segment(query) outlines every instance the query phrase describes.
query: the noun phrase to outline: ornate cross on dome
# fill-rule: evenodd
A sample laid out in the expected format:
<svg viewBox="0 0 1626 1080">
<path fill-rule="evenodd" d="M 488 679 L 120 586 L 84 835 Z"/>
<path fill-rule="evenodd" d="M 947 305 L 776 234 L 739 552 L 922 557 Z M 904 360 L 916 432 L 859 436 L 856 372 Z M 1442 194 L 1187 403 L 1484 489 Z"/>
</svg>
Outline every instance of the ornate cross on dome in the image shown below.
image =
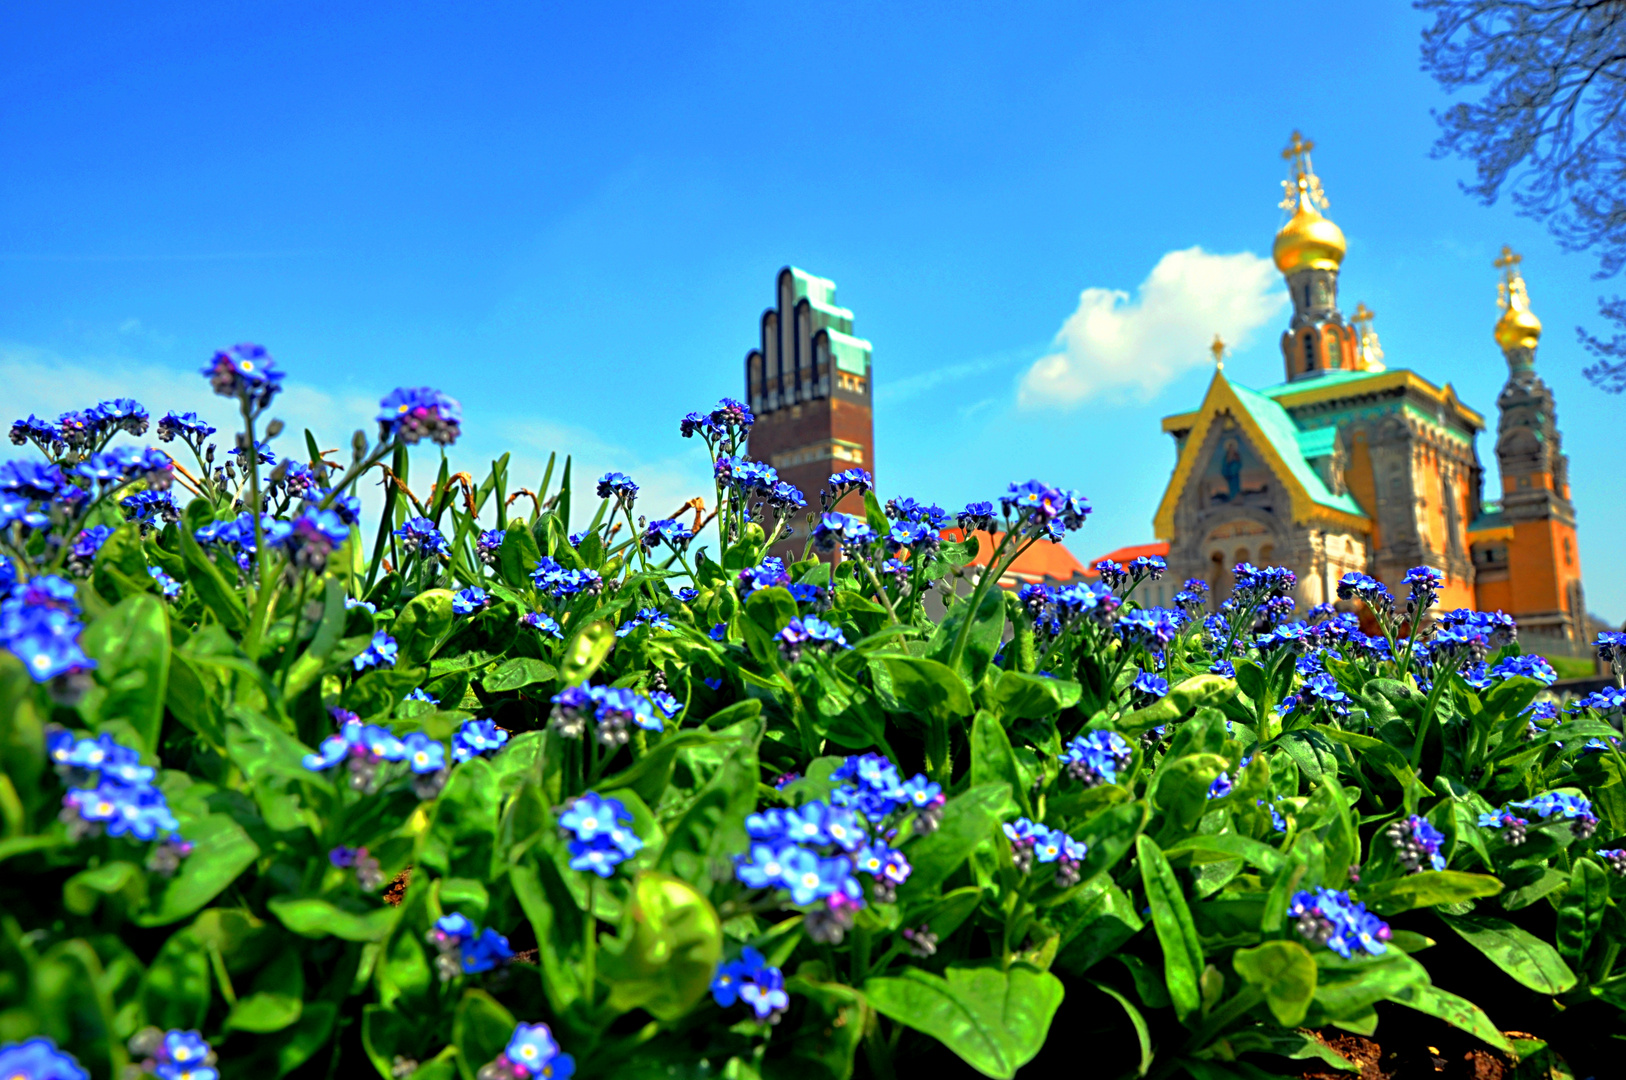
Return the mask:
<svg viewBox="0 0 1626 1080">
<path fill-rule="evenodd" d="M 1227 348 L 1220 335 L 1217 332 L 1213 341 L 1209 348 L 1213 355 L 1217 370 L 1223 370 L 1224 358 Z"/>
<path fill-rule="evenodd" d="M 1504 245 L 1500 256 L 1493 261 L 1493 266 L 1499 269 L 1506 269 L 1510 267 L 1515 267 L 1522 262 L 1522 255 L 1513 251 L 1509 245 Z"/>
<path fill-rule="evenodd" d="M 1528 310 L 1529 304 L 1528 292 L 1519 267 L 1522 261 L 1523 256 L 1513 251 L 1509 245 L 1504 245 L 1500 256 L 1493 260 L 1493 267 L 1503 271 L 1503 279 L 1498 284 L 1498 307 L 1505 309 L 1511 307 L 1518 310 Z"/>
<path fill-rule="evenodd" d="M 1322 188 L 1321 181 L 1314 172 L 1310 156 L 1315 144 L 1296 130 L 1292 134 L 1290 144 L 1280 153 L 1283 159 L 1291 162 L 1290 170 L 1291 178 L 1282 182 L 1285 195 L 1280 207 L 1290 211 L 1301 207 L 1326 209 L 1329 204 Z"/>
</svg>

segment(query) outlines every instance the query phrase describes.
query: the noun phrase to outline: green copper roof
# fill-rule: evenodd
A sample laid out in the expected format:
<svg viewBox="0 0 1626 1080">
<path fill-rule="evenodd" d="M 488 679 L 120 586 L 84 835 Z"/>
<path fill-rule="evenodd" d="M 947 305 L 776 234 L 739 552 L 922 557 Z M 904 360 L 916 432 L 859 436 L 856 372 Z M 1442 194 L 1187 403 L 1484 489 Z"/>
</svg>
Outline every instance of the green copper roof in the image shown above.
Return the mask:
<svg viewBox="0 0 1626 1080">
<path fill-rule="evenodd" d="M 1297 392 L 1329 386 L 1354 383 L 1383 376 L 1389 372 L 1365 371 L 1348 371 L 1338 370 L 1327 372 L 1317 377 L 1279 384 L 1261 389 L 1257 393 L 1272 399 Z"/>
<path fill-rule="evenodd" d="M 872 346 L 869 341 L 851 336 L 834 329 L 827 330 L 833 357 L 838 369 L 863 377 L 868 377 Z"/>
<path fill-rule="evenodd" d="M 795 267 L 790 267 L 796 299 L 806 299 L 816 316 L 814 329 L 825 328 L 851 335 L 853 327 L 853 312 L 838 305 L 836 301 L 836 284 L 831 280 L 817 277 Z"/>
<path fill-rule="evenodd" d="M 1337 439 L 1337 429 L 1333 427 L 1324 427 L 1299 432 L 1296 440 L 1303 456 L 1309 460 L 1333 454 Z"/>
<path fill-rule="evenodd" d="M 1296 480 L 1317 504 L 1362 518 L 1367 516 L 1350 494 L 1334 495 L 1306 458 L 1301 439 L 1304 435 L 1315 437 L 1316 432 L 1302 433 L 1283 407 L 1269 397 L 1232 382 L 1232 389 Z"/>
</svg>

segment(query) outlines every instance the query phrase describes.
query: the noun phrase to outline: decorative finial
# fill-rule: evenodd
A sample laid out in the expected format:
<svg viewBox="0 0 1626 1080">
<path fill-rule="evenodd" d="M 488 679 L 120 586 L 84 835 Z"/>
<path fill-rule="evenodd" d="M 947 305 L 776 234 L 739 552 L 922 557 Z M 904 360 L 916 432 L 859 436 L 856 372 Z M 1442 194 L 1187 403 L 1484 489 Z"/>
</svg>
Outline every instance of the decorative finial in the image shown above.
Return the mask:
<svg viewBox="0 0 1626 1080">
<path fill-rule="evenodd" d="M 1330 206 L 1320 181 L 1313 170 L 1310 154 L 1314 147 L 1313 141 L 1305 139 L 1296 129 L 1292 134 L 1290 143 L 1281 153 L 1282 158 L 1290 162 L 1290 179 L 1282 181 L 1285 196 L 1280 205 L 1283 210 L 1292 211 L 1301 208 L 1318 208 L 1324 210 Z"/>
<path fill-rule="evenodd" d="M 1359 353 L 1363 370 L 1380 371 L 1386 370 L 1383 360 L 1384 355 L 1377 334 L 1372 325 L 1376 314 L 1361 301 L 1351 316 L 1351 320 L 1357 332 Z"/>
<path fill-rule="evenodd" d="M 1520 269 L 1523 257 L 1517 253 L 1508 245 L 1504 245 L 1499 257 L 1493 260 L 1493 266 L 1503 272 L 1502 280 L 1498 284 L 1498 306 L 1500 310 L 1529 311 L 1528 291 Z"/>
<path fill-rule="evenodd" d="M 1213 356 L 1217 371 L 1223 371 L 1224 363 L 1224 357 L 1227 351 L 1227 347 L 1220 335 L 1216 333 L 1213 341 L 1210 346 L 1210 350 Z"/>
</svg>

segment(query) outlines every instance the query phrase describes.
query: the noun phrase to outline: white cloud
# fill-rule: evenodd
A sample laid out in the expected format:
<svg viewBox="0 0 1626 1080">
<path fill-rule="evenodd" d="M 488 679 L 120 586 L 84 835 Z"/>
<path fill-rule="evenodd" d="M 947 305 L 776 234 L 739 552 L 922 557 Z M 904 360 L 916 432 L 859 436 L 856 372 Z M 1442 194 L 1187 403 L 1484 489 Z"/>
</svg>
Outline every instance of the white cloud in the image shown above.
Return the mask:
<svg viewBox="0 0 1626 1080">
<path fill-rule="evenodd" d="M 652 518 L 665 515 L 698 494 L 713 502 L 709 459 L 696 441 L 684 441 L 678 454 L 653 458 L 605 440 L 589 429 L 528 414 L 482 415 L 465 411 L 464 435 L 446 454 L 453 472 L 468 471 L 478 484 L 501 453 L 510 452 L 508 491 L 538 486 L 551 451 L 559 454 L 551 485 L 557 492 L 566 455 L 572 455 L 573 525 L 583 527 L 599 503 L 593 488 L 599 475 L 612 470 L 628 473 L 641 485 L 637 511 Z M 225 449 L 239 423 L 232 403 L 213 394 L 200 371 L 145 363 L 114 355 L 70 359 L 40 348 L 0 341 L 0 381 L 7 413 L 0 416 L 0 426 L 32 413 L 50 422 L 62 413 L 114 397 L 132 397 L 144 404 L 155 420 L 169 411 L 194 411 L 221 431 L 214 439 Z M 359 427 L 375 437 L 374 417 L 386 387 L 328 389 L 290 378 L 270 413 L 287 425 L 272 450 L 305 458 L 303 429 L 310 428 L 325 449 L 338 448 L 337 459 L 349 462 L 350 433 Z M 426 444 L 414 452 L 410 486 L 423 498 L 438 468 L 437 452 Z M 360 491 L 365 510 L 375 514 L 383 502 L 376 476 L 369 476 Z"/>
<path fill-rule="evenodd" d="M 1023 408 L 1066 408 L 1094 398 L 1147 401 L 1188 370 L 1211 362 L 1208 346 L 1216 332 L 1238 349 L 1246 345 L 1253 332 L 1276 316 L 1288 301 L 1271 261 L 1248 252 L 1220 255 L 1196 247 L 1165 253 L 1132 298 L 1122 290 L 1092 287 L 1082 291 L 1077 308 L 1055 337 L 1053 351 L 1034 362 L 1021 380 L 1017 399 Z"/>
</svg>

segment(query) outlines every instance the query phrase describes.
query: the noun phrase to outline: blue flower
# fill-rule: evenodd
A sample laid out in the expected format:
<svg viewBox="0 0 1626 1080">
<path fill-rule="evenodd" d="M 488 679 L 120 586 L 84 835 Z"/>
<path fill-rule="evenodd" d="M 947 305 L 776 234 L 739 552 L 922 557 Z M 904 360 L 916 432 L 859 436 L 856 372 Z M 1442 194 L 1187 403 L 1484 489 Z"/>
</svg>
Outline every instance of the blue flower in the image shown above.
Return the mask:
<svg viewBox="0 0 1626 1080">
<path fill-rule="evenodd" d="M 650 550 L 663 543 L 675 551 L 682 551 L 693 538 L 693 532 L 684 524 L 674 519 L 665 519 L 649 523 L 643 539 L 643 547 Z"/>
<path fill-rule="evenodd" d="M 1498 680 L 1516 677 L 1532 678 L 1546 685 L 1552 684 L 1557 678 L 1557 673 L 1546 659 L 1539 655 L 1519 655 L 1503 657 L 1490 671 L 1490 675 Z"/>
<path fill-rule="evenodd" d="M 792 854 L 802 851 L 796 845 L 788 843 L 773 844 L 765 843 L 752 844 L 748 857 L 741 857 L 735 866 L 736 877 L 749 888 L 781 888 L 785 883 L 786 861 Z"/>
<path fill-rule="evenodd" d="M 482 563 L 489 566 L 495 566 L 499 560 L 499 553 L 505 539 L 507 530 L 503 529 L 493 529 L 480 532 L 476 542 L 476 555 Z"/>
<path fill-rule="evenodd" d="M 195 449 L 209 436 L 215 434 L 217 429 L 200 419 L 196 412 L 176 413 L 172 411 L 168 413 L 157 423 L 157 435 L 160 441 L 167 442 L 173 441 L 177 436 Z"/>
<path fill-rule="evenodd" d="M 31 441 L 44 450 L 54 445 L 59 445 L 62 441 L 55 426 L 30 414 L 26 420 L 19 419 L 14 422 L 10 430 L 10 440 L 15 445 L 21 446 Z"/>
<path fill-rule="evenodd" d="M 495 930 L 488 927 L 475 938 L 462 946 L 462 967 L 466 974 L 476 974 L 491 970 L 513 958 L 513 951 L 507 939 Z"/>
<path fill-rule="evenodd" d="M 170 599 L 178 597 L 182 590 L 182 586 L 158 567 L 148 566 L 148 573 L 158 585 L 163 596 Z"/>
<path fill-rule="evenodd" d="M 89 1073 L 81 1067 L 73 1056 L 58 1049 L 50 1039 L 37 1036 L 20 1043 L 0 1046 L 0 1077 L 10 1080 L 90 1080 Z"/>
<path fill-rule="evenodd" d="M 421 732 L 412 732 L 403 741 L 407 762 L 413 773 L 420 774 L 434 773 L 446 766 L 446 751 L 444 745 Z"/>
<path fill-rule="evenodd" d="M 1315 944 L 1324 944 L 1343 958 L 1349 959 L 1356 950 L 1377 956 L 1384 953 L 1391 934 L 1389 926 L 1367 911 L 1363 904 L 1352 901 L 1346 892 L 1319 888 L 1312 891 L 1298 891 L 1291 899 L 1289 914 L 1296 920 L 1295 927 L 1303 937 Z"/>
<path fill-rule="evenodd" d="M 713 425 L 723 428 L 743 430 L 751 427 L 754 423 L 754 416 L 751 409 L 743 403 L 731 398 L 723 397 L 711 412 L 708 417 Z"/>
<path fill-rule="evenodd" d="M 526 1069 L 531 1076 L 540 1075 L 543 1069 L 560 1056 L 560 1048 L 546 1023 L 528 1024 L 522 1022 L 517 1025 L 504 1052 L 509 1061 Z"/>
<path fill-rule="evenodd" d="M 532 581 L 538 588 L 552 597 L 559 598 L 585 592 L 597 593 L 603 585 L 598 572 L 588 569 L 566 569 L 550 557 L 542 556 L 532 574 Z"/>
<path fill-rule="evenodd" d="M 608 472 L 598 480 L 597 493 L 601 499 L 614 497 L 623 507 L 629 508 L 634 505 L 639 487 L 629 476 L 616 472 Z"/>
<path fill-rule="evenodd" d="M 848 515 L 834 512 L 827 512 L 822 514 L 812 533 L 813 545 L 820 551 L 829 552 L 839 549 L 850 552 L 860 549 L 875 540 L 875 533 L 865 521 Z"/>
<path fill-rule="evenodd" d="M 368 646 L 363 652 L 352 658 L 354 670 L 361 671 L 375 667 L 392 667 L 396 661 L 398 646 L 396 640 L 384 631 L 376 631 Z"/>
<path fill-rule="evenodd" d="M 580 871 L 592 871 L 602 878 L 609 878 L 617 865 L 638 853 L 644 845 L 642 840 L 630 827 L 633 821 L 632 816 L 618 800 L 587 792 L 573 800 L 559 819 L 559 826 L 569 839 L 570 868 Z"/>
<path fill-rule="evenodd" d="M 784 988 L 783 974 L 779 968 L 764 967 L 740 988 L 740 998 L 753 1009 L 756 1019 L 760 1022 L 767 1022 L 776 1014 L 788 1009 L 788 995 Z"/>
<path fill-rule="evenodd" d="M 275 465 L 277 461 L 276 456 L 269 450 L 268 441 L 258 441 L 254 442 L 255 459 L 259 465 Z M 247 451 L 240 446 L 229 450 L 228 454 L 236 458 L 241 466 L 247 456 Z"/>
<path fill-rule="evenodd" d="M 968 504 L 956 517 L 957 526 L 968 536 L 975 531 L 991 531 L 995 520 L 993 503 L 986 501 L 975 501 Z"/>
<path fill-rule="evenodd" d="M 780 586 L 787 586 L 791 583 L 781 558 L 770 556 L 763 559 L 758 566 L 741 571 L 738 580 L 738 585 L 741 599 L 747 598 L 758 589 Z"/>
<path fill-rule="evenodd" d="M 1131 684 L 1132 691 L 1143 699 L 1157 699 L 1166 696 L 1169 691 L 1169 684 L 1167 680 L 1152 673 L 1143 671 L 1135 679 Z"/>
<path fill-rule="evenodd" d="M 557 621 L 551 616 L 545 613 L 530 612 L 521 616 L 520 621 L 524 624 L 556 638 L 562 638 L 562 631 Z"/>
<path fill-rule="evenodd" d="M 862 493 L 872 490 L 874 483 L 872 475 L 864 469 L 855 467 L 840 471 L 830 476 L 828 483 L 833 492 L 842 495 L 850 491 Z"/>
<path fill-rule="evenodd" d="M 1228 796 L 1232 793 L 1234 786 L 1228 774 L 1222 772 L 1213 780 L 1206 797 L 1210 799 L 1222 798 Z"/>
<path fill-rule="evenodd" d="M 120 500 L 119 505 L 125 514 L 127 520 L 137 522 L 144 529 L 156 526 L 163 522 L 179 521 L 180 509 L 175 503 L 171 491 L 150 489 L 134 493 Z"/>
<path fill-rule="evenodd" d="M 454 594 L 452 603 L 454 615 L 463 616 L 473 615 L 485 609 L 490 604 L 490 598 L 485 590 L 477 586 L 471 586 Z"/>
<path fill-rule="evenodd" d="M 448 543 L 433 522 L 428 518 L 420 516 L 410 519 L 394 532 L 406 553 L 410 555 L 421 550 L 425 556 L 448 553 Z"/>
<path fill-rule="evenodd" d="M 424 702 L 429 704 L 438 706 L 438 700 L 427 693 L 422 687 L 418 687 L 409 692 L 402 701 Z"/>
<path fill-rule="evenodd" d="M 460 403 L 440 391 L 426 387 L 413 388 L 397 388 L 381 400 L 378 418 L 381 441 L 395 439 L 404 444 L 412 445 L 426 438 L 441 446 L 451 445 L 459 437 L 462 417 Z"/>
<path fill-rule="evenodd" d="M 509 732 L 496 726 L 493 720 L 466 720 L 452 739 L 453 761 L 460 763 L 499 749 L 509 740 Z"/>
<path fill-rule="evenodd" d="M 726 641 L 727 633 L 727 623 L 719 623 L 714 625 L 708 633 L 709 638 L 715 642 L 721 642 Z"/>
<path fill-rule="evenodd" d="M 1402 582 L 1409 590 L 1410 610 L 1421 612 L 1432 606 L 1437 602 L 1438 593 L 1444 582 L 1443 577 L 1439 571 L 1425 565 L 1416 567 L 1409 570 Z"/>
<path fill-rule="evenodd" d="M 1424 818 L 1414 814 L 1401 821 L 1393 822 L 1385 832 L 1396 849 L 1397 860 L 1409 873 L 1421 872 L 1425 864 L 1435 872 L 1446 869 L 1447 861 L 1440 852 L 1445 840 L 1445 835 Z"/>
<path fill-rule="evenodd" d="M 214 392 L 220 396 L 241 398 L 260 408 L 267 406 L 280 388 L 285 374 L 276 369 L 275 363 L 263 347 L 248 343 L 242 343 L 216 353 L 202 373 L 209 377 Z"/>
<path fill-rule="evenodd" d="M 72 603 L 72 585 L 66 582 L 69 600 L 56 599 L 49 594 L 50 582 L 63 580 L 47 576 L 31 580 L 26 588 L 0 606 L 0 646 L 19 658 L 36 682 L 47 682 L 60 676 L 95 668 L 95 662 L 85 654 L 78 642 L 82 628 L 76 618 L 78 606 Z"/>
<path fill-rule="evenodd" d="M 1105 783 L 1116 783 L 1119 772 L 1128 766 L 1132 758 L 1132 750 L 1128 742 L 1116 731 L 1098 729 L 1083 733 L 1069 741 L 1062 754 L 1060 760 L 1072 776 L 1090 786 Z"/>
</svg>

